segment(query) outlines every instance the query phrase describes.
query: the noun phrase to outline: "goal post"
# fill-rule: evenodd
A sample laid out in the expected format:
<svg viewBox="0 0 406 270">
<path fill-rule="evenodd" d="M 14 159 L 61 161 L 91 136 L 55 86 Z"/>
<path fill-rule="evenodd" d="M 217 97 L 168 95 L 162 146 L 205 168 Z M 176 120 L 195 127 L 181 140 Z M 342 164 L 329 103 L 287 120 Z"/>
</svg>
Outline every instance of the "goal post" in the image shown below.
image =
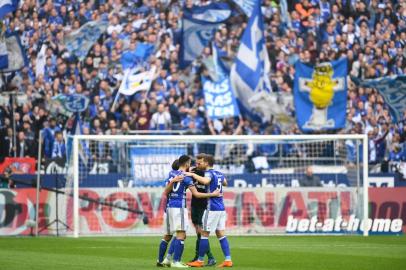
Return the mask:
<svg viewBox="0 0 406 270">
<path fill-rule="evenodd" d="M 163 213 L 161 196 L 164 177 L 170 169 L 171 162 L 182 154 L 195 156 L 199 153 L 208 153 L 214 155 L 216 162 L 215 168 L 223 172 L 233 184 L 224 195 L 227 211 L 232 220 L 227 221 L 230 225 L 232 234 L 322 233 L 346 234 L 350 233 L 368 235 L 368 229 L 362 230 L 362 226 L 368 227 L 368 139 L 366 135 L 256 135 L 248 136 L 162 135 L 73 135 L 73 147 L 72 158 L 68 168 L 66 191 L 71 193 L 74 200 L 66 199 L 66 219 L 71 219 L 72 231 L 66 233 L 75 237 L 83 235 L 115 235 L 162 234 L 162 217 Z M 325 220 L 329 219 L 337 223 L 342 214 L 344 220 L 339 224 L 344 227 L 354 216 L 359 222 L 357 229 L 328 230 Z M 302 230 L 299 226 L 305 226 L 307 222 L 317 224 L 315 229 Z M 309 185 L 301 182 L 307 177 L 317 181 Z M 296 229 L 288 230 L 288 224 L 297 224 Z"/>
</svg>

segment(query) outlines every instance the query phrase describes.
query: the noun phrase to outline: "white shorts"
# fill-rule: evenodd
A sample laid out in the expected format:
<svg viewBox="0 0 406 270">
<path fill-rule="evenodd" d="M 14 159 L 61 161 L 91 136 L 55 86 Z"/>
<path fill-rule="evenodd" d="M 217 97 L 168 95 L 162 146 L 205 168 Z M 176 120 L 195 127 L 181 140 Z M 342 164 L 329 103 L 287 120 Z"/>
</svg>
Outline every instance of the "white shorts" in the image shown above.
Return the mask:
<svg viewBox="0 0 406 270">
<path fill-rule="evenodd" d="M 206 231 L 212 232 L 216 230 L 225 230 L 226 220 L 226 212 L 224 211 L 215 211 L 205 210 L 202 219 L 203 226 L 203 230 Z"/>
<path fill-rule="evenodd" d="M 165 220 L 166 234 L 171 235 L 177 231 L 187 231 L 187 230 L 189 226 L 188 217 L 188 213 L 186 208 L 167 208 L 167 211 Z"/>
</svg>

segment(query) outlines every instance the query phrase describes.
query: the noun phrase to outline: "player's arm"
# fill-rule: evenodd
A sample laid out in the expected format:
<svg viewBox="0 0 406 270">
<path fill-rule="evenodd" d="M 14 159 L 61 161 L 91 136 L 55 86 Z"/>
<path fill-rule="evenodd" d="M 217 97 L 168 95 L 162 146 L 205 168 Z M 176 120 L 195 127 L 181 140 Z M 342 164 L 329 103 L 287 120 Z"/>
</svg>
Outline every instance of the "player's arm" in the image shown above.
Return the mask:
<svg viewBox="0 0 406 270">
<path fill-rule="evenodd" d="M 228 186 L 228 183 L 226 178 L 224 178 L 222 182 L 222 186 Z"/>
<path fill-rule="evenodd" d="M 190 187 L 189 185 L 189 190 L 191 191 L 193 196 L 197 198 L 206 198 L 215 197 L 219 197 L 221 196 L 219 188 L 218 190 L 217 188 L 214 192 L 210 193 L 204 193 L 198 192 L 195 186 L 191 185 Z"/>
<path fill-rule="evenodd" d="M 211 179 L 207 177 L 203 177 L 196 174 L 197 173 L 186 172 L 188 173 L 184 173 L 188 176 L 192 177 L 200 183 L 206 185 L 208 185 L 210 183 Z"/>
<path fill-rule="evenodd" d="M 176 176 L 169 181 L 164 190 L 164 193 L 167 195 L 168 194 L 172 191 L 174 183 L 176 183 L 182 181 L 184 177 L 183 175 L 178 175 Z"/>
</svg>

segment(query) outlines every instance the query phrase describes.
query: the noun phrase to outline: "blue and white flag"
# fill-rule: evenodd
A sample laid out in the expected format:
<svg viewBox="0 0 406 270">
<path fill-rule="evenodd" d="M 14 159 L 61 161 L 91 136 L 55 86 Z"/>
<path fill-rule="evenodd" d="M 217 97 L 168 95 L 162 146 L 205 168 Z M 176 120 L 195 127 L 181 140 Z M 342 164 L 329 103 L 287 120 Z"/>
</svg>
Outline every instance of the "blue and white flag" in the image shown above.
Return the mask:
<svg viewBox="0 0 406 270">
<path fill-rule="evenodd" d="M 116 105 L 119 100 L 121 94 L 128 96 L 134 95 L 138 92 L 143 91 L 149 91 L 151 87 L 152 83 L 156 76 L 156 67 L 152 66 L 150 70 L 143 72 L 139 72 L 139 67 L 128 69 L 124 71 L 124 75 L 119 89 L 118 90 L 115 98 L 112 105 L 111 110 L 116 110 Z"/>
<path fill-rule="evenodd" d="M 211 79 L 202 76 L 203 92 L 204 94 L 206 111 L 208 115 L 212 120 L 216 119 L 220 119 L 238 116 L 240 115 L 240 113 L 237 102 L 231 87 L 230 82 L 229 76 L 229 72 L 221 61 L 217 46 L 214 43 L 213 48 L 213 60 L 214 72 L 217 74 L 216 79 Z"/>
<path fill-rule="evenodd" d="M 89 103 L 89 98 L 83 95 L 79 94 L 65 95 L 67 94 L 58 94 L 51 99 L 48 103 L 48 110 L 54 115 L 61 114 L 70 117 L 73 113 L 86 111 Z"/>
<path fill-rule="evenodd" d="M 163 181 L 168 175 L 171 168 L 168 164 L 170 164 L 181 155 L 187 154 L 188 150 L 186 144 L 170 145 L 163 145 L 159 147 L 138 145 L 133 144 L 129 148 L 128 154 L 131 161 L 131 176 L 135 183 L 135 186 L 163 186 Z"/>
<path fill-rule="evenodd" d="M 6 73 L 20 70 L 24 67 L 27 66 L 28 62 L 25 52 L 21 44 L 20 38 L 18 33 L 14 32 L 10 33 L 4 35 L 4 37 L 0 37 L 0 45 L 1 48 L 0 53 L 0 71 Z"/>
<path fill-rule="evenodd" d="M 19 4 L 19 0 L 0 0 L 0 20 L 4 18 L 7 14 L 13 12 L 18 8 Z"/>
<path fill-rule="evenodd" d="M 142 72 L 138 72 L 138 68 L 130 69 L 125 72 L 122 82 L 119 89 L 118 93 L 126 95 L 132 95 L 140 91 L 148 91 L 150 88 L 155 75 L 155 73 L 156 69 L 154 65 L 149 71 Z"/>
<path fill-rule="evenodd" d="M 134 51 L 126 51 L 122 54 L 120 62 L 121 62 L 123 70 L 130 68 L 132 68 L 138 65 L 142 62 L 147 61 L 148 59 L 154 51 L 154 45 L 146 43 L 138 43 Z"/>
<path fill-rule="evenodd" d="M 392 76 L 375 79 L 364 80 L 360 80 L 356 78 L 352 78 L 353 82 L 362 87 L 373 88 L 377 89 L 384 99 L 386 103 L 389 107 L 389 110 L 393 120 L 395 123 L 401 121 L 403 112 L 406 111 L 406 78 L 405 74 L 400 76 Z"/>
<path fill-rule="evenodd" d="M 211 119 L 220 119 L 232 117 L 240 115 L 239 108 L 230 85 L 230 81 L 228 77 L 223 77 L 220 81 L 216 82 L 212 81 L 208 78 L 202 77 L 203 90 L 204 94 L 206 111 L 208 115 Z"/>
<path fill-rule="evenodd" d="M 88 53 L 90 49 L 99 38 L 106 30 L 108 26 L 108 21 L 92 21 L 83 25 L 83 26 L 67 35 L 64 40 L 64 43 L 68 51 L 73 55 L 75 55 L 81 62 L 85 58 Z"/>
<path fill-rule="evenodd" d="M 336 61 L 322 63 L 315 66 L 310 66 L 298 61 L 295 66 L 296 72 L 294 82 L 294 99 L 297 122 L 300 129 L 305 132 L 323 130 L 328 130 L 344 128 L 346 120 L 347 88 L 347 84 L 346 80 L 347 74 L 347 59 L 343 58 Z"/>
<path fill-rule="evenodd" d="M 203 50 L 213 38 L 215 31 L 221 24 L 223 22 L 229 18 L 231 14 L 231 10 L 228 4 L 219 2 L 215 2 L 205 6 L 194 6 L 189 9 L 185 9 L 182 22 L 182 27 L 179 60 L 179 65 L 182 70 L 192 63 L 193 60 L 200 56 Z"/>
<path fill-rule="evenodd" d="M 233 0 L 242 10 L 247 16 L 248 17 L 250 17 L 252 14 L 254 7 L 255 9 L 256 2 L 260 2 L 262 0 Z"/>
<path fill-rule="evenodd" d="M 271 90 L 268 74 L 270 70 L 270 65 L 265 42 L 263 16 L 261 11 L 260 2 L 258 1 L 255 6 L 246 28 L 242 36 L 240 46 L 234 63 L 232 67 L 230 76 L 233 88 L 239 103 L 242 113 L 254 120 L 259 121 L 268 120 L 270 119 L 265 119 L 266 112 L 258 111 L 254 110 L 255 104 L 251 99 L 258 95 L 264 96 L 263 92 L 269 93 Z"/>
</svg>

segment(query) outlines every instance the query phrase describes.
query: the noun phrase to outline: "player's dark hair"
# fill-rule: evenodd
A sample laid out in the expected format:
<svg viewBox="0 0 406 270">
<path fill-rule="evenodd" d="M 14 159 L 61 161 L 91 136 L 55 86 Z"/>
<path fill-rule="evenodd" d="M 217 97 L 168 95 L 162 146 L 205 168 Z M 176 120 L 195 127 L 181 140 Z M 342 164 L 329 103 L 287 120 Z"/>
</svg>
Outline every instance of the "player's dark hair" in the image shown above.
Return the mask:
<svg viewBox="0 0 406 270">
<path fill-rule="evenodd" d="M 207 162 L 210 167 L 211 167 L 213 166 L 215 161 L 213 155 L 207 154 L 205 154 L 205 158 L 204 158 L 206 162 Z"/>
<path fill-rule="evenodd" d="M 187 155 L 184 155 L 180 156 L 178 160 L 179 166 L 179 167 L 183 166 L 188 163 L 191 159 L 191 157 Z"/>
<path fill-rule="evenodd" d="M 179 159 L 177 159 L 173 161 L 172 166 L 172 170 L 178 170 L 179 168 Z"/>
<path fill-rule="evenodd" d="M 205 159 L 206 155 L 205 153 L 200 153 L 196 156 L 197 157 L 195 158 L 200 160 L 201 159 Z"/>
</svg>

